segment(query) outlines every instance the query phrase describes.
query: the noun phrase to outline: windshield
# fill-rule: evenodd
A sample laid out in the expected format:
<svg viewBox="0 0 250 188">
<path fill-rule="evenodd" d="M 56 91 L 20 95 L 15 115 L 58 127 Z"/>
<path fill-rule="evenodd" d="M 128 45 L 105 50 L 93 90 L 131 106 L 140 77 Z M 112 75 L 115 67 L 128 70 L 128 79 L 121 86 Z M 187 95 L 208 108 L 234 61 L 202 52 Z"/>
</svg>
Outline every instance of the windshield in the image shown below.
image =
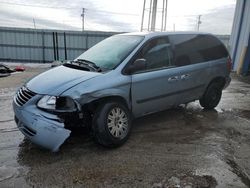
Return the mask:
<svg viewBox="0 0 250 188">
<path fill-rule="evenodd" d="M 138 44 L 142 41 L 144 37 L 143 36 L 121 35 L 115 35 L 104 40 L 94 46 L 86 51 L 77 58 L 76 60 L 80 59 L 95 63 L 95 65 L 103 69 L 112 69 L 114 68 L 121 63 Z"/>
</svg>

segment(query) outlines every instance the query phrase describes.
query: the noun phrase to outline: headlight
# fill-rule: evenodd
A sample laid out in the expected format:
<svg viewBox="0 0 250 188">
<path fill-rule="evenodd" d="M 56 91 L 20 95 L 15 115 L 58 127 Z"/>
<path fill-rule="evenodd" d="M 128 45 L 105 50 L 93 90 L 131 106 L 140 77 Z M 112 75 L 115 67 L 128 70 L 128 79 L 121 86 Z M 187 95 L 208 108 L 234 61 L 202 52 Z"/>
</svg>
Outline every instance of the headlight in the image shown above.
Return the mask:
<svg viewBox="0 0 250 188">
<path fill-rule="evenodd" d="M 43 109 L 52 111 L 61 112 L 72 112 L 77 110 L 76 105 L 73 99 L 69 97 L 61 97 L 51 96 L 45 95 L 47 96 L 42 97 L 37 104 L 38 107 Z"/>
<path fill-rule="evenodd" d="M 56 98 L 55 96 L 51 96 L 45 95 L 47 96 L 42 97 L 39 101 L 37 105 L 39 108 L 51 110 L 55 110 L 56 104 Z"/>
</svg>

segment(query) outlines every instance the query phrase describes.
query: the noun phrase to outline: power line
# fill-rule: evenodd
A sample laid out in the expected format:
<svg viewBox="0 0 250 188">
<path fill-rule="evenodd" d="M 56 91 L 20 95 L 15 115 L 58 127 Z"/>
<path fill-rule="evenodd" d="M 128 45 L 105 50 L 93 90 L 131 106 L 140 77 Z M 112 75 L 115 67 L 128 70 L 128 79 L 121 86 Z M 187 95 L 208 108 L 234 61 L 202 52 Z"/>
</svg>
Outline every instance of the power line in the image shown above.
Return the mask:
<svg viewBox="0 0 250 188">
<path fill-rule="evenodd" d="M 19 6 L 24 6 L 31 7 L 44 8 L 59 9 L 79 9 L 79 7 L 68 7 L 54 6 L 38 5 L 25 4 L 21 3 L 16 3 L 4 2 L 0 2 L 2 4 L 12 5 Z M 139 16 L 139 14 L 126 13 L 120 12 L 113 12 L 101 10 L 93 9 L 86 9 L 84 10 L 90 11 L 94 11 L 100 13 L 115 14 L 120 15 L 135 16 Z"/>
<path fill-rule="evenodd" d="M 63 7 L 53 6 L 39 5 L 34 5 L 28 4 L 16 3 L 4 2 L 0 2 L 2 4 L 14 5 L 19 6 L 25 6 L 32 7 L 45 8 L 60 9 L 76 9 L 72 7 Z"/>
<path fill-rule="evenodd" d="M 103 11 L 103 10 L 89 9 L 88 8 L 85 10 L 89 11 L 88 10 L 95 12 L 98 11 L 98 13 L 102 13 L 113 14 L 121 15 L 134 16 L 139 16 L 139 14 L 128 13 L 118 12 Z"/>
</svg>

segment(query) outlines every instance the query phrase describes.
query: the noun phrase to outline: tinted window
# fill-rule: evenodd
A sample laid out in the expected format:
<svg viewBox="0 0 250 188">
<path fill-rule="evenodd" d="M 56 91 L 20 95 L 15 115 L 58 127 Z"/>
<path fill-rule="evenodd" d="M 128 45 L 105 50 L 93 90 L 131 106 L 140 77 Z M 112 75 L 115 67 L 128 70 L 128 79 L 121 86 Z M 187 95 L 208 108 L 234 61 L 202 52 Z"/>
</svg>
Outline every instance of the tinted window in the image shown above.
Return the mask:
<svg viewBox="0 0 250 188">
<path fill-rule="evenodd" d="M 198 63 L 217 59 L 221 58 L 229 56 L 228 55 L 227 51 L 222 43 L 216 38 L 210 35 L 195 35 L 189 34 L 187 35 L 174 35 L 169 37 L 175 48 L 175 65 L 177 66 L 181 66 Z"/>
<path fill-rule="evenodd" d="M 142 58 L 146 60 L 146 69 L 148 70 L 161 68 L 171 66 L 172 62 L 172 56 L 171 46 L 167 38 L 157 38 L 159 39 L 154 39 L 147 43 L 142 49 L 137 57 L 137 59 Z"/>
<path fill-rule="evenodd" d="M 202 35 L 198 36 L 196 47 L 198 52 L 204 59 L 206 61 L 214 60 L 229 56 L 228 55 L 228 53 L 226 49 L 222 43 L 221 41 L 220 41 L 216 38 L 210 35 Z"/>
</svg>

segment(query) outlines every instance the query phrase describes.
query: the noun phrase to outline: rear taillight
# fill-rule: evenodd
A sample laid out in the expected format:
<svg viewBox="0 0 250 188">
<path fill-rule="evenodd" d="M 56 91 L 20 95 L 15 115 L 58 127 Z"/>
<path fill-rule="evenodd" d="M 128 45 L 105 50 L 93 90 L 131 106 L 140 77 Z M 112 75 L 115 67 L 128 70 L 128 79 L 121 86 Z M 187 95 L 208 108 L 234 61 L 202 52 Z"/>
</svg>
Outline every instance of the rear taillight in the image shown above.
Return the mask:
<svg viewBox="0 0 250 188">
<path fill-rule="evenodd" d="M 228 56 L 227 61 L 227 66 L 229 71 L 231 71 L 232 67 L 232 60 L 230 56 Z"/>
</svg>

